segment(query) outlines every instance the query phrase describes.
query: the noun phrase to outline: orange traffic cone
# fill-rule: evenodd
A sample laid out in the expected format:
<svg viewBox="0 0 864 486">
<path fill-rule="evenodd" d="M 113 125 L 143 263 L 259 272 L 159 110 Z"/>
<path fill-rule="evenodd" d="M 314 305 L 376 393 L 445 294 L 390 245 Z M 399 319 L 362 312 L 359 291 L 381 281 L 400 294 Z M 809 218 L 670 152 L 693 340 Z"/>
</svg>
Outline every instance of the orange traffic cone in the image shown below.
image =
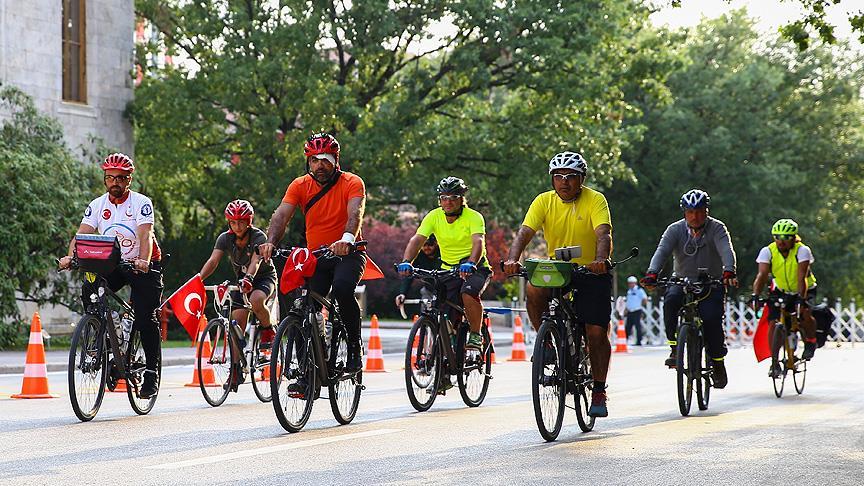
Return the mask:
<svg viewBox="0 0 864 486">
<path fill-rule="evenodd" d="M 32 319 L 28 346 L 25 363 L 25 367 L 21 393 L 12 395 L 12 398 L 22 399 L 41 398 L 55 398 L 59 395 L 50 394 L 48 386 L 47 369 L 42 333 L 41 321 L 38 312 L 35 312 Z"/>
<path fill-rule="evenodd" d="M 185 384 L 186 387 L 199 387 L 201 384 L 198 373 L 200 360 L 201 355 L 198 354 L 199 348 L 205 357 L 209 357 L 212 353 L 209 335 L 202 336 L 207 323 L 206 317 L 202 316 L 199 321 L 198 334 L 196 342 L 200 342 L 203 336 L 204 341 L 203 348 L 196 347 L 195 365 L 193 371 L 193 377 L 190 383 Z M 214 369 L 207 359 L 202 360 L 204 364 L 202 375 L 204 379 L 204 386 L 218 386 L 215 380 L 215 376 Z"/>
<path fill-rule="evenodd" d="M 523 326 L 522 323 L 521 316 L 516 315 L 514 321 L 513 343 L 511 351 L 511 357 L 508 361 L 527 361 L 526 348 L 524 338 Z"/>
<path fill-rule="evenodd" d="M 371 326 L 366 365 L 364 372 L 385 372 L 383 357 L 383 351 L 380 339 L 378 321 L 377 315 L 373 315 L 371 319 Z"/>
<path fill-rule="evenodd" d="M 120 378 L 119 380 L 118 378 L 117 384 L 114 389 L 113 392 L 119 392 L 126 393 L 127 391 L 127 383 L 125 379 Z M 106 391 L 112 392 L 112 390 L 108 389 L 106 385 Z"/>
<path fill-rule="evenodd" d="M 627 344 L 627 339 L 625 326 L 623 320 L 619 320 L 617 331 L 617 335 L 615 353 L 625 353 L 629 352 Z"/>
<path fill-rule="evenodd" d="M 485 319 L 485 323 L 489 332 L 490 342 L 492 344 L 491 363 L 496 363 L 496 359 L 494 349 L 494 338 L 493 336 L 491 322 L 489 318 L 488 317 Z"/>
</svg>

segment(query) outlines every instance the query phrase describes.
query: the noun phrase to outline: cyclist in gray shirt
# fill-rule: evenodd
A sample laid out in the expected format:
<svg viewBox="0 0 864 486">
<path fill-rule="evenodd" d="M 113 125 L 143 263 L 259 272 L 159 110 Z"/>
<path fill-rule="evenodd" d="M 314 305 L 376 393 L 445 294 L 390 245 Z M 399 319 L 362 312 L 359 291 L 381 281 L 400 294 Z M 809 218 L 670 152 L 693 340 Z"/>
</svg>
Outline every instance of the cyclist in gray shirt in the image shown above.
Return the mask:
<svg viewBox="0 0 864 486">
<path fill-rule="evenodd" d="M 737 286 L 736 267 L 736 257 L 727 228 L 723 222 L 709 216 L 710 197 L 704 190 L 692 189 L 681 197 L 680 206 L 684 213 L 684 218 L 669 225 L 662 236 L 641 284 L 650 290 L 657 286 L 657 277 L 669 256 L 673 256 L 674 263 L 673 276 L 696 279 L 707 276 L 711 278 L 721 278 L 725 286 Z M 724 388 L 728 381 L 724 361 L 727 352 L 723 324 L 726 289 L 709 288 L 704 296 L 700 296 L 698 311 L 703 323 L 706 342 L 706 351 L 713 361 L 713 379 L 715 388 Z M 671 348 L 671 355 L 665 362 L 666 366 L 674 368 L 676 364 L 676 336 L 678 314 L 683 304 L 684 294 L 681 286 L 671 285 L 666 291 L 664 298 L 664 321 L 666 334 Z"/>
</svg>

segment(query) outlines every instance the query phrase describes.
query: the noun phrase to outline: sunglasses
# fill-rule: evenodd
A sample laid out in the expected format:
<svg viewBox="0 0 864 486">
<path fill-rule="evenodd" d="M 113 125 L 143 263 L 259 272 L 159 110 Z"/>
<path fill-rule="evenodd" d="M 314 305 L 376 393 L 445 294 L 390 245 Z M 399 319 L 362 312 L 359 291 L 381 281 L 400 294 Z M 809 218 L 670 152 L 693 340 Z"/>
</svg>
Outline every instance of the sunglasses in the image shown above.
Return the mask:
<svg viewBox="0 0 864 486">
<path fill-rule="evenodd" d="M 438 200 L 441 201 L 453 201 L 461 198 L 463 196 L 457 195 L 447 195 L 443 194 L 438 196 Z"/>
<path fill-rule="evenodd" d="M 104 177 L 104 180 L 113 182 L 114 181 L 120 182 L 122 183 L 127 182 L 131 179 L 131 175 L 120 175 L 116 176 L 112 175 L 107 175 L 107 173 Z"/>
<path fill-rule="evenodd" d="M 561 182 L 566 182 L 571 178 L 577 179 L 583 176 L 581 175 L 583 174 L 575 173 L 570 173 L 566 174 L 553 174 L 553 179 L 558 181 Z"/>
<path fill-rule="evenodd" d="M 775 240 L 779 240 L 783 241 L 790 240 L 796 237 L 794 236 L 796 235 L 778 235 L 774 234 L 776 235 L 772 235 Z"/>
</svg>

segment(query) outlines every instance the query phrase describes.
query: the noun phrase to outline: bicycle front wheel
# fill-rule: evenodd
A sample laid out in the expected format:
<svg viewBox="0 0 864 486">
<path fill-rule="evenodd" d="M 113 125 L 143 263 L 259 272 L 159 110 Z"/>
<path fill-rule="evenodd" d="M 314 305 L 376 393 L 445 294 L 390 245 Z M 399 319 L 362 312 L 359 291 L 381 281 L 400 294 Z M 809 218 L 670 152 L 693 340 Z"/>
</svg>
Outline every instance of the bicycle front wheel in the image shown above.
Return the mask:
<svg viewBox="0 0 864 486">
<path fill-rule="evenodd" d="M 460 393 L 464 403 L 470 407 L 476 407 L 483 403 L 488 390 L 491 374 L 491 363 L 492 345 L 488 329 L 484 322 L 481 332 L 484 340 L 483 348 L 479 350 L 467 349 L 465 345 L 470 332 L 468 324 L 461 325 L 457 340 L 456 354 L 459 361 L 457 379 Z"/>
<path fill-rule="evenodd" d="M 280 324 L 273 342 L 270 365 L 271 372 L 270 379 L 272 402 L 276 416 L 283 428 L 291 433 L 300 431 L 305 425 L 310 417 L 315 396 L 317 381 L 311 337 L 299 316 L 289 315 Z"/>
<path fill-rule="evenodd" d="M 341 326 L 334 326 L 331 342 L 328 362 L 330 382 L 328 385 L 329 399 L 334 417 L 340 424 L 345 425 L 351 422 L 355 417 L 359 404 L 362 387 L 362 370 L 352 373 L 346 372 L 348 342 L 346 332 Z"/>
<path fill-rule="evenodd" d="M 139 415 L 147 415 L 152 409 L 158 396 L 158 392 L 149 398 L 143 398 L 139 397 L 139 392 L 143 383 L 144 373 L 146 369 L 146 361 L 140 332 L 133 326 L 128 347 L 126 358 L 127 394 L 132 409 Z M 157 388 L 161 383 L 161 342 L 157 359 Z"/>
<path fill-rule="evenodd" d="M 692 403 L 693 387 L 696 370 L 693 369 L 692 352 L 691 347 L 699 343 L 694 343 L 691 336 L 691 326 L 687 324 L 683 324 L 678 328 L 676 370 L 677 380 L 677 394 L 679 409 L 682 416 L 688 416 Z"/>
<path fill-rule="evenodd" d="M 434 402 L 437 396 L 441 367 L 440 346 L 437 341 L 437 323 L 424 314 L 413 325 L 408 338 L 405 356 L 405 378 L 406 390 L 410 401 L 415 410 L 422 412 L 428 410 Z"/>
<path fill-rule="evenodd" d="M 699 410 L 707 410 L 710 398 L 711 382 L 710 377 L 713 364 L 711 359 L 704 350 L 704 337 L 700 334 L 694 331 L 694 345 L 690 347 L 693 349 L 693 368 L 697 370 L 696 379 L 696 387 L 697 403 Z"/>
<path fill-rule="evenodd" d="M 273 399 L 269 382 L 270 374 L 270 360 L 269 352 L 261 350 L 261 327 L 254 330 L 254 336 L 250 356 L 250 377 L 253 389 L 257 398 L 262 402 L 269 402 Z M 250 328 L 255 324 L 251 321 Z"/>
<path fill-rule="evenodd" d="M 574 379 L 574 406 L 577 416 L 577 421 L 581 430 L 587 432 L 593 430 L 596 418 L 587 414 L 591 404 L 591 396 L 593 388 L 593 380 L 591 368 L 590 359 L 588 352 L 587 339 L 583 332 L 580 332 L 578 338 L 578 352 L 576 357 L 577 367 Z"/>
<path fill-rule="evenodd" d="M 99 332 L 101 321 L 93 315 L 85 315 L 78 323 L 72 337 L 69 358 L 67 375 L 70 400 L 75 415 L 82 421 L 90 421 L 96 416 L 103 400 L 106 387 L 107 359 L 107 353 L 103 346 L 101 354 L 98 350 L 100 341 L 104 344 L 105 335 Z"/>
<path fill-rule="evenodd" d="M 218 407 L 225 401 L 231 389 L 228 384 L 231 378 L 231 363 L 235 361 L 233 348 L 230 344 L 231 338 L 227 321 L 219 318 L 210 320 L 201 335 L 198 345 L 197 372 L 200 389 L 207 403 L 214 407 Z"/>
<path fill-rule="evenodd" d="M 562 427 L 566 396 L 566 370 L 564 356 L 564 348 L 557 325 L 554 321 L 546 320 L 541 326 L 536 338 L 534 349 L 532 368 L 532 396 L 536 421 L 541 435 L 546 441 L 554 441 L 560 433 Z"/>
<path fill-rule="evenodd" d="M 807 361 L 800 358 L 801 354 L 799 350 L 803 351 L 802 346 L 799 346 L 794 355 L 793 380 L 797 394 L 801 394 L 803 393 L 806 380 L 807 365 Z M 800 339 L 799 342 L 803 343 L 804 339 Z"/>
<path fill-rule="evenodd" d="M 772 378 L 775 395 L 778 398 L 782 397 L 784 389 L 787 370 L 786 365 L 788 357 L 786 349 L 787 333 L 785 326 L 781 323 L 777 323 L 773 329 L 772 352 Z"/>
</svg>

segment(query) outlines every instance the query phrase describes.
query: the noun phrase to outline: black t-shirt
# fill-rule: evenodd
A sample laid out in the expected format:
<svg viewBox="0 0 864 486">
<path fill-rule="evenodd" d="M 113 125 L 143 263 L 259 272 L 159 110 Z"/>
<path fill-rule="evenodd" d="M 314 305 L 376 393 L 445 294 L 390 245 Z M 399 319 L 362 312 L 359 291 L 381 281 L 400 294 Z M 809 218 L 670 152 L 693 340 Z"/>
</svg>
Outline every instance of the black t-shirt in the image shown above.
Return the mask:
<svg viewBox="0 0 864 486">
<path fill-rule="evenodd" d="M 232 264 L 235 273 L 239 279 L 247 273 L 247 267 L 251 261 L 255 246 L 266 243 L 267 239 L 266 234 L 260 229 L 253 226 L 249 228 L 249 239 L 247 245 L 242 249 L 237 247 L 236 243 L 237 235 L 227 231 L 222 233 L 217 239 L 214 248 L 227 253 Z M 257 278 L 273 275 L 274 277 L 276 273 L 272 260 L 268 261 L 261 261 L 256 277 Z"/>
</svg>

